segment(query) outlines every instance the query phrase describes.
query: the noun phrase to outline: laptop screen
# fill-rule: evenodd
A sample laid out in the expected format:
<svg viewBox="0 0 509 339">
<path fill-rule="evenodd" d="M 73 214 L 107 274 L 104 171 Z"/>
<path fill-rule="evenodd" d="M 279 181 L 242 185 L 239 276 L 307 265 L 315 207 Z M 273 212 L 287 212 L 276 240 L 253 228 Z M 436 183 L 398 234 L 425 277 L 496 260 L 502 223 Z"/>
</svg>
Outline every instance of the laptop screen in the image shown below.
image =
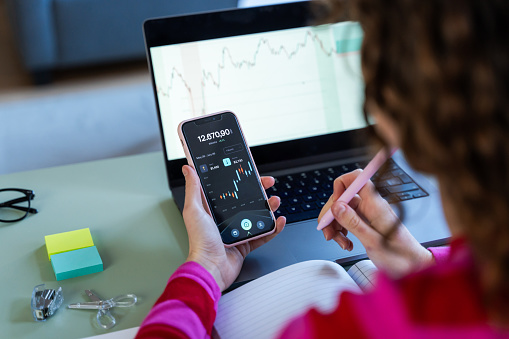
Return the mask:
<svg viewBox="0 0 509 339">
<path fill-rule="evenodd" d="M 250 146 L 269 144 L 362 128 L 366 125 L 362 115 L 363 87 L 359 54 L 363 33 L 358 23 L 342 22 L 336 24 L 300 27 L 150 47 L 151 63 L 166 151 L 168 160 L 183 158 L 184 154 L 177 135 L 177 126 L 183 120 L 217 111 L 230 110 L 237 114 Z"/>
</svg>

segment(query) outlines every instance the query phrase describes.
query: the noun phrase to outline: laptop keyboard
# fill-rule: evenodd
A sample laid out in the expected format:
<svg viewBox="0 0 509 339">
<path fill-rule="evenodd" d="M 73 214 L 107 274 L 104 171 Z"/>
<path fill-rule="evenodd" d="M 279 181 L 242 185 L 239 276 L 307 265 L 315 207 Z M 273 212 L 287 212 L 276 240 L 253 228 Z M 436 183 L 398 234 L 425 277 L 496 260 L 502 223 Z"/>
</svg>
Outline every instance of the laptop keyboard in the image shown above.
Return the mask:
<svg viewBox="0 0 509 339">
<path fill-rule="evenodd" d="M 363 168 L 367 163 L 361 162 L 355 162 L 316 170 L 275 177 L 275 185 L 267 190 L 268 196 L 275 195 L 281 197 L 281 205 L 275 214 L 276 218 L 282 215 L 287 218 L 287 224 L 294 222 L 317 218 L 321 210 L 333 192 L 333 181 L 339 176 L 359 168 Z M 371 178 L 381 196 L 391 203 L 428 196 L 428 194 L 407 174 L 391 159 L 388 159 L 388 170 L 384 175 L 380 175 L 378 172 Z"/>
</svg>

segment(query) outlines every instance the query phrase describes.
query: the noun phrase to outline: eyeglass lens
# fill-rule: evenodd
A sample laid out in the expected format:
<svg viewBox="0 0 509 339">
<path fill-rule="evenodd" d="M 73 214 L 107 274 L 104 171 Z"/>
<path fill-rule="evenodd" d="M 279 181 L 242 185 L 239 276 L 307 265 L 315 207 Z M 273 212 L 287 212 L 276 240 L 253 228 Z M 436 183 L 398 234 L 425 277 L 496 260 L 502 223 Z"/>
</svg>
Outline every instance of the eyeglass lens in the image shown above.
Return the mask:
<svg viewBox="0 0 509 339">
<path fill-rule="evenodd" d="M 0 221 L 9 222 L 20 220 L 24 218 L 28 214 L 28 210 L 30 206 L 30 200 L 25 193 L 17 191 L 11 190 L 0 191 Z"/>
</svg>

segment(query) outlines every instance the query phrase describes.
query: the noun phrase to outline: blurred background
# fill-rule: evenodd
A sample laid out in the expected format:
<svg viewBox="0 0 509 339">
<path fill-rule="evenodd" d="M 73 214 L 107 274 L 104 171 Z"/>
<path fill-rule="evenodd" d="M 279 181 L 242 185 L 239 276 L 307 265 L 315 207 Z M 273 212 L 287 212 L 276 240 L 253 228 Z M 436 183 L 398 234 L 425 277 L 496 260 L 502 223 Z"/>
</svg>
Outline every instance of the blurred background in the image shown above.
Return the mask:
<svg viewBox="0 0 509 339">
<path fill-rule="evenodd" d="M 142 30 L 142 23 L 146 18 L 240 7 L 248 7 L 287 2 L 292 0 L 143 0 L 0 0 L 0 174 L 9 173 L 161 150 L 155 105 L 145 55 Z"/>
</svg>

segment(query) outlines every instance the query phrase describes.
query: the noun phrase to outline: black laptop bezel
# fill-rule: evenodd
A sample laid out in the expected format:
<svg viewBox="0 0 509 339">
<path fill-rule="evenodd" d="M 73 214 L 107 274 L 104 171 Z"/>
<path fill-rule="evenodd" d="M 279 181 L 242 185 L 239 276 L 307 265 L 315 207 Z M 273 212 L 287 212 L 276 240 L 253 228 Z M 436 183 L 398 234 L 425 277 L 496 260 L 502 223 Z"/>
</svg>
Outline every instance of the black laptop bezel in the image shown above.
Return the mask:
<svg viewBox="0 0 509 339">
<path fill-rule="evenodd" d="M 168 159 L 163 130 L 162 119 L 156 90 L 155 79 L 151 62 L 151 48 L 161 46 L 226 37 L 303 27 L 311 25 L 313 20 L 308 1 L 257 7 L 231 9 L 195 14 L 156 18 L 146 20 L 143 25 L 147 57 L 156 104 L 164 154 L 168 180 L 170 188 L 177 187 L 184 185 L 184 180 L 181 170 L 182 166 L 187 163 L 185 158 L 170 160 Z M 271 168 L 270 164 L 279 163 L 279 164 L 296 162 L 300 159 L 316 159 L 318 155 L 323 155 L 325 159 L 329 154 L 331 159 L 343 152 L 349 152 L 353 149 L 364 149 L 367 145 L 367 128 L 354 130 L 250 147 L 254 159 L 262 175 L 265 168 Z"/>
</svg>

